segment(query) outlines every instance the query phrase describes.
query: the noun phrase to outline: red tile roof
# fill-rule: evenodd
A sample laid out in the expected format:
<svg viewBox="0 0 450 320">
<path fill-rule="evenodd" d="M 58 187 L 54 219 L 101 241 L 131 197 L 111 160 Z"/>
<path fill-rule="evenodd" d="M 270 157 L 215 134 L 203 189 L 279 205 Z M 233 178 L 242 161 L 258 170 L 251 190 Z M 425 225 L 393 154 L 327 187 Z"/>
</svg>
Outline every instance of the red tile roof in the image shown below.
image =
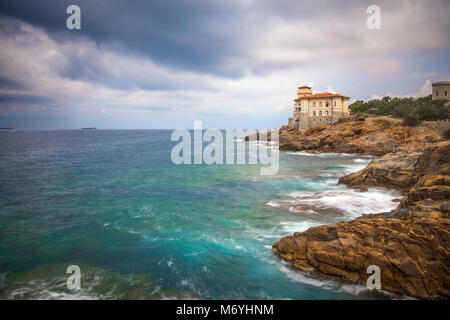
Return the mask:
<svg viewBox="0 0 450 320">
<path fill-rule="evenodd" d="M 306 88 L 311 89 L 311 87 L 307 86 L 301 86 L 297 88 L 300 89 Z"/>
<path fill-rule="evenodd" d="M 293 100 L 296 101 L 298 101 L 302 99 L 321 98 L 325 98 L 338 97 L 348 98 L 349 99 L 351 97 L 347 96 L 338 94 L 326 93 L 316 93 L 318 94 L 307 95 L 303 95 L 299 98 Z"/>
</svg>

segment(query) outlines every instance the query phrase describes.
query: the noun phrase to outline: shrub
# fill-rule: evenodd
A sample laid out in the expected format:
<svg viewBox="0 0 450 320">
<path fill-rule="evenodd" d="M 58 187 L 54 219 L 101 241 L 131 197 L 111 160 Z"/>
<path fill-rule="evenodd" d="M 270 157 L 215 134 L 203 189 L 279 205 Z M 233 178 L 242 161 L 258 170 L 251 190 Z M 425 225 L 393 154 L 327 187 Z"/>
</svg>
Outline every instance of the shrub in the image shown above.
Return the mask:
<svg viewBox="0 0 450 320">
<path fill-rule="evenodd" d="M 432 106 L 428 105 L 424 106 L 419 107 L 418 112 L 420 119 L 425 120 L 434 120 L 437 118 L 436 114 L 433 109 Z"/>
<path fill-rule="evenodd" d="M 339 118 L 336 123 L 337 124 L 345 123 L 346 122 L 350 121 L 350 118 L 346 117 L 341 117 L 343 118 Z"/>
<path fill-rule="evenodd" d="M 366 112 L 369 108 L 369 106 L 361 100 L 358 100 L 349 106 L 352 114 L 357 114 Z"/>
<path fill-rule="evenodd" d="M 444 137 L 447 139 L 450 139 L 450 129 L 447 129 L 444 133 Z"/>
<path fill-rule="evenodd" d="M 415 112 L 410 112 L 403 117 L 403 125 L 406 126 L 416 126 L 421 123 L 421 120 L 419 115 Z"/>
<path fill-rule="evenodd" d="M 423 120 L 429 121 L 444 120 L 449 119 L 450 113 L 450 107 L 446 100 L 432 100 L 432 95 L 419 98 L 397 98 L 385 97 L 381 99 L 374 99 L 366 102 L 359 100 L 350 105 L 352 114 L 365 114 L 386 115 L 390 115 L 396 118 L 400 118 L 405 120 L 404 123 L 410 125 L 416 125 Z"/>
<path fill-rule="evenodd" d="M 398 118 L 403 118 L 409 113 L 410 113 L 412 108 L 414 108 L 415 107 L 410 104 L 406 103 L 403 102 L 399 104 L 392 110 L 392 116 Z"/>
<path fill-rule="evenodd" d="M 450 113 L 450 106 L 445 104 L 447 103 L 447 101 L 442 99 L 438 100 L 436 100 L 432 103 L 431 107 L 432 107 L 434 114 L 435 112 L 436 119 L 440 120 L 444 120 L 449 119 Z"/>
<path fill-rule="evenodd" d="M 378 120 L 375 122 L 381 125 L 385 128 L 389 128 L 392 127 L 392 122 L 391 122 L 387 120 L 381 119 L 382 120 Z"/>
</svg>

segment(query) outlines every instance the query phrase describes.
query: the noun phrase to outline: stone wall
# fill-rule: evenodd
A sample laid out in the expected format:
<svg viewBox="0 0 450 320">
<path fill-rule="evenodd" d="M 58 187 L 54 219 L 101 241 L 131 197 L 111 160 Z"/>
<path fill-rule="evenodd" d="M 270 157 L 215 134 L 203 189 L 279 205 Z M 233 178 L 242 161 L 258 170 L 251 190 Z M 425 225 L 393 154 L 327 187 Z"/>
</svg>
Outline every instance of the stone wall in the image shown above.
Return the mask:
<svg viewBox="0 0 450 320">
<path fill-rule="evenodd" d="M 440 82 L 438 83 L 433 83 L 432 88 L 432 98 L 433 100 L 440 99 L 445 99 L 450 100 L 450 82 Z"/>
</svg>

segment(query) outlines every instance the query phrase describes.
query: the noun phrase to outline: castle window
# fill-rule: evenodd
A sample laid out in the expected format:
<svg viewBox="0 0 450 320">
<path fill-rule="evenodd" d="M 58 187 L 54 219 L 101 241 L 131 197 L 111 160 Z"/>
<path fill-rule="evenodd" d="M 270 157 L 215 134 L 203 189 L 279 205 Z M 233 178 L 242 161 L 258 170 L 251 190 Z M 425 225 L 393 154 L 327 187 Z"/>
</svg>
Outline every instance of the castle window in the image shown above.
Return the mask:
<svg viewBox="0 0 450 320">
<path fill-rule="evenodd" d="M 326 103 L 326 107 L 329 107 L 329 102 L 327 101 Z"/>
<path fill-rule="evenodd" d="M 322 107 L 322 102 L 319 103 L 320 107 Z"/>
<path fill-rule="evenodd" d="M 322 111 L 319 111 L 319 115 L 322 116 Z"/>
<path fill-rule="evenodd" d="M 447 91 L 446 92 L 445 90 L 444 95 L 447 96 Z"/>
<path fill-rule="evenodd" d="M 334 106 L 336 106 L 336 101 L 334 101 Z"/>
<path fill-rule="evenodd" d="M 326 115 L 328 116 L 328 111 L 326 111 Z"/>
<path fill-rule="evenodd" d="M 316 111 L 314 109 L 313 113 L 314 117 L 316 115 Z"/>
<path fill-rule="evenodd" d="M 438 91 L 436 91 L 436 96 L 438 96 Z"/>
<path fill-rule="evenodd" d="M 313 104 L 314 108 L 316 106 L 316 102 L 314 100 Z"/>
</svg>

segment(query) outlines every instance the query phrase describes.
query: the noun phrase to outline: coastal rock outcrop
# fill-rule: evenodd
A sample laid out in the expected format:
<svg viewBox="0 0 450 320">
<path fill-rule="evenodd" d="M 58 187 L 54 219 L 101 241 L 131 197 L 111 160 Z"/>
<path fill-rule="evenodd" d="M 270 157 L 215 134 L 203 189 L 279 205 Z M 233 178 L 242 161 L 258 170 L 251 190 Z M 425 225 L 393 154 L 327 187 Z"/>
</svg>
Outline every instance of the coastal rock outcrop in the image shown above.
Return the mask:
<svg viewBox="0 0 450 320">
<path fill-rule="evenodd" d="M 302 233 L 295 233 L 274 243 L 272 249 L 274 253 L 292 264 L 297 269 L 329 276 L 336 279 L 357 283 L 365 284 L 369 276 L 366 269 L 371 265 L 376 265 L 380 267 L 382 289 L 419 298 L 436 299 L 450 299 L 450 279 L 449 260 L 450 230 L 449 207 L 448 201 L 446 206 L 429 204 L 420 206 L 414 206 L 398 210 L 393 213 L 367 215 L 351 221 L 338 223 L 334 225 L 314 227 Z"/>
<path fill-rule="evenodd" d="M 359 171 L 340 178 L 339 183 L 358 188 L 366 188 L 372 186 L 377 186 L 396 189 L 401 191 L 406 192 L 413 186 L 425 186 L 438 183 L 445 185 L 448 181 L 448 176 L 450 161 L 450 149 L 448 140 L 440 143 L 433 144 L 422 152 L 418 152 L 415 150 L 405 150 L 394 153 L 389 153 L 377 159 L 375 159 L 365 168 Z"/>
<path fill-rule="evenodd" d="M 293 151 L 310 150 L 314 152 L 331 152 L 364 154 L 378 156 L 393 152 L 399 151 L 406 148 L 413 149 L 417 152 L 421 150 L 426 146 L 443 140 L 437 128 L 431 125 L 424 125 L 416 127 L 407 127 L 399 125 L 394 120 L 378 119 L 366 119 L 366 121 L 350 120 L 343 123 L 312 128 L 301 134 L 286 126 L 282 127 L 279 134 L 279 149 L 283 151 Z"/>
<path fill-rule="evenodd" d="M 400 190 L 405 194 L 397 209 L 391 212 L 365 215 L 354 220 L 342 222 L 328 226 L 313 227 L 304 232 L 285 237 L 273 244 L 272 251 L 278 256 L 289 262 L 294 268 L 311 273 L 351 282 L 365 284 L 368 278 L 367 267 L 371 265 L 380 266 L 382 289 L 419 298 L 432 299 L 450 299 L 450 141 L 445 141 L 434 128 L 381 128 L 379 124 L 374 123 L 366 126 L 355 123 L 347 123 L 347 127 L 336 124 L 336 128 L 315 128 L 303 136 L 288 133 L 280 134 L 280 146 L 297 150 L 313 150 L 321 152 L 339 152 L 362 153 L 384 156 L 372 161 L 365 169 L 341 178 L 339 182 L 349 186 L 364 189 L 371 186 L 385 187 Z M 307 134 L 314 138 L 307 141 Z"/>
<path fill-rule="evenodd" d="M 415 169 L 418 160 L 422 153 L 416 152 L 397 152 L 395 153 L 389 153 L 379 158 L 372 160 L 368 166 L 362 170 L 340 178 L 339 180 L 339 184 L 344 184 L 354 188 L 366 189 L 369 187 L 382 187 L 398 189 L 404 192 L 413 186 L 417 181 L 419 176 Z"/>
</svg>

